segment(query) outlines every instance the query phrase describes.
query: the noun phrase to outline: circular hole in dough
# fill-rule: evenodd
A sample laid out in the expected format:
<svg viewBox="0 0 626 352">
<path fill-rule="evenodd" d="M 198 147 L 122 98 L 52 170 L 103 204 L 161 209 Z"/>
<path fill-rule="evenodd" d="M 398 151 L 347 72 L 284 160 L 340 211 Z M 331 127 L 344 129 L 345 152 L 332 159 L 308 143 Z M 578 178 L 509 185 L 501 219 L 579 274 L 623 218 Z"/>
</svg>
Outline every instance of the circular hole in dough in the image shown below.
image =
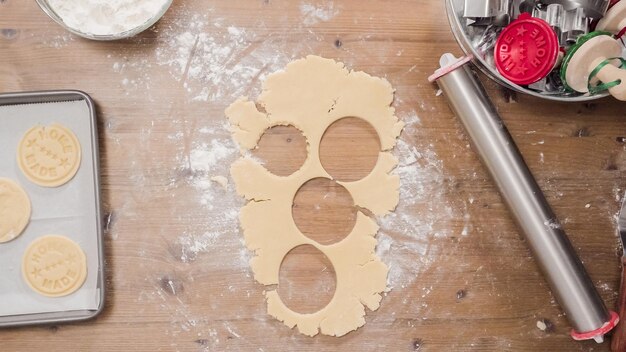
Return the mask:
<svg viewBox="0 0 626 352">
<path fill-rule="evenodd" d="M 278 176 L 288 176 L 299 170 L 307 159 L 307 143 L 306 139 L 300 130 L 292 126 L 275 126 L 266 130 L 258 143 L 257 148 L 252 151 L 252 155 L 261 161 L 264 167 L 270 172 Z"/>
<path fill-rule="evenodd" d="M 85 254 L 78 244 L 66 237 L 57 235 L 48 235 L 39 238 L 32 242 L 26 250 L 22 260 L 22 275 L 27 284 L 37 293 L 50 297 L 62 297 L 73 293 L 79 289 L 85 281 L 87 274 L 87 264 Z"/>
<path fill-rule="evenodd" d="M 365 120 L 355 117 L 347 117 L 339 120 L 330 125 L 325 132 L 320 144 L 319 150 L 321 163 L 324 168 L 334 179 L 345 182 L 351 182 L 360 180 L 369 175 L 376 165 L 381 148 L 380 143 L 380 139 L 374 127 Z"/>
<path fill-rule="evenodd" d="M 280 297 L 282 301 L 289 309 L 302 314 L 314 313 L 324 308 L 332 300 L 336 287 L 336 277 L 334 268 L 332 264 L 325 254 L 313 246 L 309 245 L 303 245 L 294 248 L 286 255 L 282 262 L 280 269 L 278 291 Z"/>
<path fill-rule="evenodd" d="M 37 125 L 26 132 L 18 145 L 17 158 L 19 168 L 30 181 L 40 186 L 47 187 L 57 187 L 66 183 L 74 177 L 79 168 L 81 160 L 81 149 L 78 139 L 72 131 L 58 124 L 52 124 L 48 126 Z"/>
<path fill-rule="evenodd" d="M 324 178 L 315 178 L 307 182 L 299 189 L 294 198 L 292 209 L 292 213 L 295 224 L 304 235 L 323 245 L 327 245 L 339 242 L 349 235 L 356 223 L 357 211 L 352 197 L 347 189 L 335 181 Z"/>
<path fill-rule="evenodd" d="M 8 242 L 18 237 L 25 229 L 29 222 L 31 214 L 31 204 L 27 194 L 20 185 L 9 179 L 5 178 L 0 178 L 0 243 Z"/>
</svg>

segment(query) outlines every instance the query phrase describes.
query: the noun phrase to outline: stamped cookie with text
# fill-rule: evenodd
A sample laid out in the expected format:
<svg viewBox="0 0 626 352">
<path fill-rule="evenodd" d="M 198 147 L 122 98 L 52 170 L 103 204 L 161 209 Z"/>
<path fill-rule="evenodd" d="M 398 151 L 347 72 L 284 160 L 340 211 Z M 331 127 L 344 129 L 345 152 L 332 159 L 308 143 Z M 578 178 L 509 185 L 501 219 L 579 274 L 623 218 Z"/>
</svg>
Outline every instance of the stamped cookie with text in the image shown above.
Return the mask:
<svg viewBox="0 0 626 352">
<path fill-rule="evenodd" d="M 73 132 L 65 127 L 58 124 L 52 124 L 48 126 L 37 125 L 26 132 L 19 144 L 17 154 L 17 159 L 19 167 L 27 178 L 35 184 L 45 187 L 57 187 L 66 183 L 74 177 L 79 168 L 81 160 L 81 153 L 79 141 Z"/>
<path fill-rule="evenodd" d="M 52 297 L 57 297 L 66 296 L 78 290 L 83 284 L 87 275 L 87 266 L 85 254 L 78 244 L 66 237 L 55 235 L 47 235 L 39 238 L 29 245 L 24 254 L 22 264 L 22 273 L 25 280 L 33 290 L 45 296 Z"/>
</svg>

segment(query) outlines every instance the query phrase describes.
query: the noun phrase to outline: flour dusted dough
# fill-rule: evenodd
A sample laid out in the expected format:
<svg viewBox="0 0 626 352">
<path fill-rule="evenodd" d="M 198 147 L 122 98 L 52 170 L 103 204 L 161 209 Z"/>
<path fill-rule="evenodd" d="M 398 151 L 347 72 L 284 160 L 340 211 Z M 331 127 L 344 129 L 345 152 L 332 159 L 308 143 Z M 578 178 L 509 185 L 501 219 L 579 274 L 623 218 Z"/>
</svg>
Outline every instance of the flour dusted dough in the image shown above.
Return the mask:
<svg viewBox="0 0 626 352">
<path fill-rule="evenodd" d="M 245 156 L 233 163 L 231 171 L 238 193 L 250 201 L 241 210 L 240 218 L 247 246 L 257 255 L 250 262 L 257 281 L 265 285 L 278 285 L 281 262 L 291 249 L 301 245 L 312 245 L 325 254 L 334 266 L 337 282 L 335 294 L 327 306 L 313 314 L 301 314 L 290 310 L 281 300 L 275 288 L 266 292 L 268 313 L 291 327 L 297 326 L 301 333 L 312 336 L 320 332 L 327 335 L 341 336 L 364 325 L 365 307 L 376 311 L 386 288 L 388 268 L 375 254 L 377 226 L 375 221 L 359 211 L 355 226 L 346 238 L 332 245 L 322 245 L 303 235 L 296 226 L 292 216 L 292 202 L 299 188 L 309 180 L 321 177 L 333 179 L 320 164 L 319 147 L 324 133 L 331 124 L 344 117 L 357 117 L 369 122 L 378 132 L 382 149 L 375 167 L 367 177 L 355 182 L 339 182 L 351 193 L 356 205 L 370 210 L 376 215 L 382 215 L 394 210 L 399 199 L 399 176 L 389 174 L 398 162 L 390 152 L 404 125 L 394 115 L 394 110 L 391 106 L 394 91 L 386 80 L 369 76 L 362 72 L 349 72 L 341 63 L 315 56 L 289 63 L 285 71 L 272 74 L 263 84 L 263 91 L 258 100 L 268 113 L 259 112 L 254 103 L 242 98 L 231 105 L 225 112 L 231 123 L 233 136 L 243 150 L 255 148 L 262 134 L 269 128 L 279 125 L 291 125 L 301 130 L 308 143 L 308 157 L 301 169 L 286 178 L 273 175 L 257 162 Z"/>
<path fill-rule="evenodd" d="M 13 240 L 21 234 L 29 222 L 31 213 L 31 204 L 28 196 L 24 190 L 15 182 L 6 178 L 0 178 L 0 243 L 4 243 Z"/>
</svg>

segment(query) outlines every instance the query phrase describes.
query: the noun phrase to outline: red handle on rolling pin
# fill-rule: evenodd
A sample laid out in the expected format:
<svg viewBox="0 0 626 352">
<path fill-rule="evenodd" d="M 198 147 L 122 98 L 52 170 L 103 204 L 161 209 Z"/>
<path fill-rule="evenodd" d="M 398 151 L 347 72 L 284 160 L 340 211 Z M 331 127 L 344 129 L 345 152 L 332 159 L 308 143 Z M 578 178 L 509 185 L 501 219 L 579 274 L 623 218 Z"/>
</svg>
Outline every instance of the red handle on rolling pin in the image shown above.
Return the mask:
<svg viewBox="0 0 626 352">
<path fill-rule="evenodd" d="M 626 323 L 622 320 L 617 326 L 613 334 L 611 348 L 612 352 L 626 352 Z M 622 275 L 618 301 L 618 311 L 620 317 L 626 317 L 626 271 L 622 269 Z M 622 258 L 622 266 L 626 265 L 626 258 Z"/>
</svg>

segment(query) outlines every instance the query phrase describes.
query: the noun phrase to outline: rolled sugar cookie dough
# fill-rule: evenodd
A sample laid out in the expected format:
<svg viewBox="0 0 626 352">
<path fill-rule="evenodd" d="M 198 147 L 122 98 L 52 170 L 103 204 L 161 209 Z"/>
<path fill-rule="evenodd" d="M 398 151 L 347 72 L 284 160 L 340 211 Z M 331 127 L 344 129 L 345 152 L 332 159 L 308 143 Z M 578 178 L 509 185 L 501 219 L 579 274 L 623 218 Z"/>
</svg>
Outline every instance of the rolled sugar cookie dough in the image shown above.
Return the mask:
<svg viewBox="0 0 626 352">
<path fill-rule="evenodd" d="M 31 216 L 31 204 L 28 196 L 24 190 L 18 184 L 11 180 L 6 178 L 0 178 L 0 243 L 4 243 L 13 240 L 21 234 L 28 224 Z"/>
<path fill-rule="evenodd" d="M 54 124 L 47 126 L 37 125 L 26 132 L 19 144 L 17 154 L 18 166 L 26 177 L 35 184 L 45 187 L 57 187 L 66 183 L 74 177 L 79 168 L 81 160 L 81 151 L 79 141 L 72 131 L 58 124 Z"/>
<path fill-rule="evenodd" d="M 75 292 L 84 284 L 87 274 L 87 264 L 85 254 L 78 244 L 66 237 L 57 235 L 48 235 L 39 238 L 32 242 L 26 250 L 22 260 L 22 272 L 24 280 L 35 292 L 48 297 L 57 297 L 66 296 Z"/>
<path fill-rule="evenodd" d="M 302 245 L 311 245 L 325 254 L 334 267 L 337 282 L 335 294 L 327 306 L 315 313 L 303 314 L 291 310 L 284 304 L 275 288 L 266 290 L 268 313 L 292 329 L 295 325 L 302 334 L 313 336 L 319 333 L 334 336 L 342 336 L 364 325 L 365 307 L 376 311 L 387 287 L 388 268 L 375 253 L 377 226 L 375 221 L 359 210 L 356 223 L 350 234 L 340 242 L 330 245 L 322 245 L 307 237 L 299 231 L 292 216 L 292 205 L 296 193 L 307 181 L 317 178 L 333 179 L 320 163 L 319 148 L 323 135 L 330 125 L 344 117 L 357 117 L 371 124 L 379 134 L 381 149 L 377 163 L 369 175 L 357 182 L 338 182 L 349 191 L 356 205 L 369 210 L 376 215 L 383 215 L 394 210 L 398 202 L 400 181 L 399 176 L 391 173 L 398 162 L 391 152 L 403 127 L 391 105 L 395 91 L 386 80 L 374 77 L 362 72 L 351 72 L 341 63 L 315 56 L 309 57 L 289 63 L 284 71 L 271 74 L 263 84 L 263 91 L 257 101 L 267 112 L 258 111 L 255 103 L 243 98 L 232 104 L 226 111 L 232 127 L 232 135 L 243 151 L 255 148 L 260 138 L 267 129 L 279 125 L 290 125 L 300 130 L 308 141 L 308 157 L 301 169 L 286 177 L 280 177 L 271 173 L 246 153 L 230 167 L 238 193 L 249 201 L 241 210 L 240 219 L 247 247 L 256 254 L 250 263 L 256 280 L 263 285 L 279 285 L 279 272 L 283 259 L 292 249 Z"/>
</svg>

